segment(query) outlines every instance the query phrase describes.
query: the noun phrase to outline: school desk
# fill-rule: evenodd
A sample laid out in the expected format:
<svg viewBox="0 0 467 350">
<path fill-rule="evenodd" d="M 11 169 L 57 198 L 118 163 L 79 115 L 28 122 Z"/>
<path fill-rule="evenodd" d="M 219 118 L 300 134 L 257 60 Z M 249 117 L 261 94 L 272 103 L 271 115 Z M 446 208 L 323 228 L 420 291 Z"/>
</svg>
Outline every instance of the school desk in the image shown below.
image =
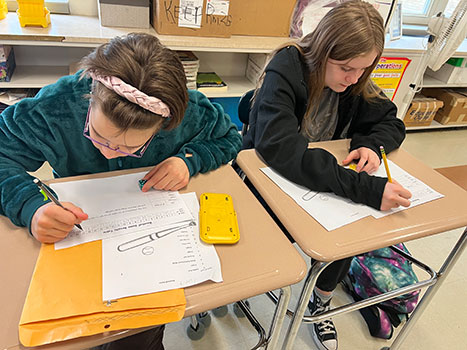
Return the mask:
<svg viewBox="0 0 467 350">
<path fill-rule="evenodd" d="M 397 348 L 438 289 L 449 271 L 462 253 L 467 239 L 467 230 L 464 231 L 439 271 L 434 270 L 413 258 L 414 263 L 426 271 L 431 276 L 426 280 L 391 292 L 386 295 L 374 297 L 360 302 L 342 306 L 316 316 L 304 316 L 307 304 L 319 274 L 333 261 L 392 245 L 466 226 L 467 222 L 467 210 L 459 210 L 459 206 L 467 202 L 467 192 L 403 150 L 399 149 L 390 153 L 388 158 L 408 172 L 446 197 L 378 219 L 367 217 L 332 231 L 327 231 L 266 176 L 260 169 L 266 166 L 254 150 L 241 151 L 237 158 L 238 164 L 252 183 L 280 220 L 302 250 L 316 261 L 310 269 L 286 335 L 283 348 L 291 349 L 302 320 L 307 323 L 317 322 L 338 314 L 355 310 L 392 298 L 410 291 L 430 286 L 391 346 L 391 350 Z M 316 147 L 327 149 L 340 162 L 347 156 L 350 143 L 349 139 L 309 144 L 309 148 Z"/>
<path fill-rule="evenodd" d="M 232 196 L 238 219 L 241 240 L 235 245 L 217 245 L 216 249 L 220 258 L 224 282 L 220 283 L 206 282 L 185 289 L 187 302 L 185 317 L 191 316 L 224 305 L 277 289 L 282 289 L 283 294 L 270 329 L 269 348 L 275 348 L 281 326 L 284 320 L 290 293 L 290 286 L 302 280 L 306 273 L 306 264 L 296 249 L 290 243 L 235 172 L 229 164 L 206 174 L 199 174 L 191 179 L 189 184 L 182 192 L 196 192 L 198 197 L 204 192 L 228 193 Z M 6 217 L 0 215 L 0 279 L 2 286 L 0 290 L 1 309 L 0 318 L 0 349 L 23 349 L 18 340 L 18 325 L 23 305 L 40 246 L 38 242 L 29 235 L 27 229 L 14 226 Z M 148 329 L 120 331 L 75 339 L 42 346 L 36 349 L 74 349 L 91 347 Z M 59 179 L 53 181 L 70 181 L 82 179 L 103 177 L 145 170 L 143 169 L 121 171 Z"/>
</svg>

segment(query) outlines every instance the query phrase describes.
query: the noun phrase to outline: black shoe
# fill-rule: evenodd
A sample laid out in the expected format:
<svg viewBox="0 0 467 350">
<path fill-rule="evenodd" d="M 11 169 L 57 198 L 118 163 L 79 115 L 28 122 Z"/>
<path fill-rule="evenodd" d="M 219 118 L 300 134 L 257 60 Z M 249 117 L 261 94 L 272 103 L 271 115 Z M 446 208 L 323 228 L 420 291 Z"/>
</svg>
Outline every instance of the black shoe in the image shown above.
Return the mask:
<svg viewBox="0 0 467 350">
<path fill-rule="evenodd" d="M 337 332 L 333 323 L 331 320 L 325 320 L 312 324 L 312 336 L 315 343 L 319 350 L 337 350 L 338 346 L 337 337 Z M 325 304 L 323 304 L 320 298 L 313 292 L 313 300 L 309 302 L 308 307 L 310 312 L 312 316 L 322 313 L 330 309 L 330 300 Z"/>
</svg>

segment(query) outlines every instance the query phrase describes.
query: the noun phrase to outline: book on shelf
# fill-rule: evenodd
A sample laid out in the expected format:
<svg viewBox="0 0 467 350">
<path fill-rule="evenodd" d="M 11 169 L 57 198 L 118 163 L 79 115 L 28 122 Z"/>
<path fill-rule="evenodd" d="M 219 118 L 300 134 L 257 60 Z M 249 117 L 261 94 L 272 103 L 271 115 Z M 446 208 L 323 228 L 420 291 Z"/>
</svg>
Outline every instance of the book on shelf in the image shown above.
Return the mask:
<svg viewBox="0 0 467 350">
<path fill-rule="evenodd" d="M 199 67 L 199 60 L 197 56 L 193 52 L 189 51 L 176 51 L 183 65 L 187 81 L 187 89 L 196 89 L 196 79 Z"/>
<path fill-rule="evenodd" d="M 10 106 L 15 104 L 22 99 L 29 97 L 34 97 L 38 93 L 39 89 L 37 88 L 5 88 L 0 90 L 0 103 L 4 105 Z"/>
<path fill-rule="evenodd" d="M 197 89 L 201 92 L 205 93 L 206 92 L 220 92 L 227 91 L 228 87 L 226 83 L 214 72 L 198 72 L 197 79 Z"/>
</svg>

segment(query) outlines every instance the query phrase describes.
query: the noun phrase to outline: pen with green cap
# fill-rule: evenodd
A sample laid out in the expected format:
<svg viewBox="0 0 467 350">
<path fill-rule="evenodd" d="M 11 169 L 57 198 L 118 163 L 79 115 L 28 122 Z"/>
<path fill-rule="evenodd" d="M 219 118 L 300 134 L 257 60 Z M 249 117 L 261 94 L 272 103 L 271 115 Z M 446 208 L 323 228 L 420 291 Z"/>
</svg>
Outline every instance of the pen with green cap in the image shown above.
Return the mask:
<svg viewBox="0 0 467 350">
<path fill-rule="evenodd" d="M 41 193 L 44 195 L 45 199 L 49 199 L 57 205 L 66 210 L 70 212 L 72 212 L 71 211 L 63 206 L 58 200 L 39 179 L 35 178 L 33 181 L 39 188 Z M 74 225 L 81 230 L 83 230 L 81 226 L 82 225 L 76 224 Z"/>
</svg>

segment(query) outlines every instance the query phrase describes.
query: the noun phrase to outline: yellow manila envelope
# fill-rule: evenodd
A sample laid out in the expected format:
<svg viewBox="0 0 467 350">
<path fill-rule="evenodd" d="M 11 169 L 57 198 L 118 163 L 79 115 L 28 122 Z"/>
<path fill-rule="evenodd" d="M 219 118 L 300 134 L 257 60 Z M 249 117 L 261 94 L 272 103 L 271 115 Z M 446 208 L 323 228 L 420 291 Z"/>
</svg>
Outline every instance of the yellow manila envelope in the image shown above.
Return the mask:
<svg viewBox="0 0 467 350">
<path fill-rule="evenodd" d="M 186 303 L 183 289 L 179 289 L 119 299 L 110 303 L 103 303 L 102 298 L 102 248 L 101 241 L 95 241 L 66 249 L 54 250 L 54 245 L 42 245 L 31 281 L 19 325 L 19 336 L 21 343 L 25 346 L 36 346 L 69 339 L 123 329 L 136 328 L 173 322 L 180 320 L 184 315 Z"/>
</svg>

